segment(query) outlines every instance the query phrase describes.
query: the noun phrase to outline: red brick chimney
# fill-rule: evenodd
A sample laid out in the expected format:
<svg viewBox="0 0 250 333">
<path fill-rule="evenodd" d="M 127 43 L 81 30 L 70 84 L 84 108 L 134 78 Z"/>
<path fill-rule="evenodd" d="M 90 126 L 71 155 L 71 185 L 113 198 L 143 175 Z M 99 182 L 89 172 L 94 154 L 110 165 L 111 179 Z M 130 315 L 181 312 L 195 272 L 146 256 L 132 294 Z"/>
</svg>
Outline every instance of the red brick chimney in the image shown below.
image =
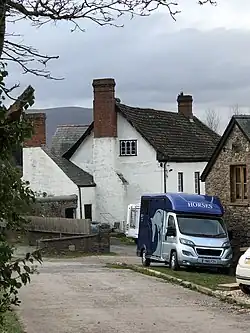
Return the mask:
<svg viewBox="0 0 250 333">
<path fill-rule="evenodd" d="M 102 79 L 94 79 L 93 82 L 94 99 L 93 104 L 94 129 L 94 138 L 109 137 L 117 137 L 117 114 L 115 108 L 115 80 L 112 78 L 104 78 Z"/>
<path fill-rule="evenodd" d="M 32 137 L 24 142 L 24 147 L 40 147 L 46 145 L 46 114 L 44 113 L 29 113 L 25 115 L 29 121 L 31 121 L 33 125 L 33 131 L 34 133 Z"/>
<path fill-rule="evenodd" d="M 192 104 L 193 100 L 192 95 L 184 95 L 182 91 L 178 96 L 177 98 L 178 108 L 178 113 L 180 113 L 187 117 L 187 118 L 191 118 L 193 117 Z"/>
</svg>

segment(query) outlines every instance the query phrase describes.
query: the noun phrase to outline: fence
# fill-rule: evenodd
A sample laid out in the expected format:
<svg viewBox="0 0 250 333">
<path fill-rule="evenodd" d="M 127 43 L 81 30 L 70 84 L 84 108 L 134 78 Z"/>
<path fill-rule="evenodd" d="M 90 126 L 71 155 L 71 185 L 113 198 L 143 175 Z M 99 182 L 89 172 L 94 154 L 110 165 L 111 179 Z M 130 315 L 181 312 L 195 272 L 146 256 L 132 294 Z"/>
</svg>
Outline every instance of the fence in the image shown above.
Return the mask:
<svg viewBox="0 0 250 333">
<path fill-rule="evenodd" d="M 91 225 L 91 221 L 86 219 L 71 219 L 67 218 L 45 217 L 33 216 L 29 216 L 26 218 L 30 221 L 29 222 L 26 227 L 29 231 L 49 232 L 76 234 L 90 234 Z"/>
</svg>

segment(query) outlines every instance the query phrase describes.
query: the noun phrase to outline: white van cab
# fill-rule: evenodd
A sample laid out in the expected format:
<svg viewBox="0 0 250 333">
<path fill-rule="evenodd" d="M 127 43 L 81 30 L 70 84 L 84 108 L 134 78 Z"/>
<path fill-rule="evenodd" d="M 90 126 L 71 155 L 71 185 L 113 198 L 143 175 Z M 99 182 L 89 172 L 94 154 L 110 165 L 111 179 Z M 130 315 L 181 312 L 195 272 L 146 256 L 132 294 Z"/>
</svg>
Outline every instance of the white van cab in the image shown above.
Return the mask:
<svg viewBox="0 0 250 333">
<path fill-rule="evenodd" d="M 248 248 L 246 252 L 240 257 L 236 270 L 236 281 L 239 285 L 240 288 L 244 293 L 249 294 L 250 294 L 250 248 Z"/>
</svg>

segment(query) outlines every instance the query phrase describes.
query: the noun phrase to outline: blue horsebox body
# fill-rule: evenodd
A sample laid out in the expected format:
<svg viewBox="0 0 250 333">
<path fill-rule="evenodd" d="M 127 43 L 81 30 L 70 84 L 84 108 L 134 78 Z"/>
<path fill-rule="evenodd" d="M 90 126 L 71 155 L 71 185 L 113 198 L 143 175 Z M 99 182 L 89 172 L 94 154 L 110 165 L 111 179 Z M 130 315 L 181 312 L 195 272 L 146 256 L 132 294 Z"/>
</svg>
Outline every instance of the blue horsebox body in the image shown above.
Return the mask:
<svg viewBox="0 0 250 333">
<path fill-rule="evenodd" d="M 218 197 L 214 196 L 180 193 L 166 193 L 162 194 L 146 194 L 141 197 L 141 205 L 146 200 L 152 200 L 152 204 L 157 206 L 159 205 L 162 207 L 158 207 L 166 210 L 166 211 L 184 214 L 210 215 L 216 216 L 220 216 L 220 217 L 224 214 L 224 210 L 222 205 Z"/>
<path fill-rule="evenodd" d="M 168 263 L 171 267 L 177 262 L 179 266 L 194 266 L 229 267 L 232 256 L 232 251 L 229 240 L 227 229 L 225 224 L 221 218 L 224 214 L 224 210 L 218 197 L 205 195 L 178 193 L 166 193 L 162 194 L 146 194 L 141 197 L 141 206 L 140 213 L 139 230 L 137 246 L 137 255 L 142 257 L 142 263 L 147 266 L 150 261 L 158 261 Z"/>
</svg>

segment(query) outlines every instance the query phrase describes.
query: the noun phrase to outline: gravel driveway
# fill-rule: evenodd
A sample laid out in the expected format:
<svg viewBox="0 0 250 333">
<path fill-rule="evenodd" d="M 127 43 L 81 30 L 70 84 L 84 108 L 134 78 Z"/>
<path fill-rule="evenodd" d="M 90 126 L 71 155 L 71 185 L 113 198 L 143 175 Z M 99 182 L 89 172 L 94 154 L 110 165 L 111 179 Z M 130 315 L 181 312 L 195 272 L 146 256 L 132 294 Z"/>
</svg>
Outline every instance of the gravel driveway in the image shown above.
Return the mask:
<svg viewBox="0 0 250 333">
<path fill-rule="evenodd" d="M 126 270 L 107 269 L 103 264 L 107 261 L 115 260 L 107 257 L 89 257 L 67 261 L 61 260 L 47 261 L 40 270 L 40 274 L 33 277 L 32 282 L 29 286 L 22 288 L 21 293 L 22 304 L 19 310 L 27 333 L 88 333 L 138 332 L 149 333 L 174 333 L 178 331 L 188 333 L 210 333 L 214 332 L 227 333 L 236 333 L 249 332 L 250 322 L 250 316 L 248 310 L 240 310 L 217 300 L 181 287 L 169 284 L 157 279 Z"/>
</svg>

